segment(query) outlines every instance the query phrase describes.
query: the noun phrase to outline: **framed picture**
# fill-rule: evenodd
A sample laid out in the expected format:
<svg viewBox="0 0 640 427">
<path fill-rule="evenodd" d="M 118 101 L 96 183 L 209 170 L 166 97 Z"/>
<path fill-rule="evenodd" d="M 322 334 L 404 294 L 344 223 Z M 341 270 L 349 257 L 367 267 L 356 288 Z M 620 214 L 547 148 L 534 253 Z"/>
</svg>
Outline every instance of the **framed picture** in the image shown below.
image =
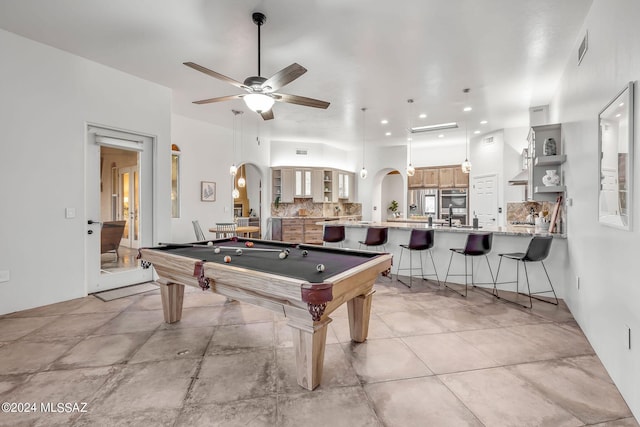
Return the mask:
<svg viewBox="0 0 640 427">
<path fill-rule="evenodd" d="M 212 202 L 216 201 L 216 183 L 214 182 L 201 181 L 201 201 Z"/>
</svg>

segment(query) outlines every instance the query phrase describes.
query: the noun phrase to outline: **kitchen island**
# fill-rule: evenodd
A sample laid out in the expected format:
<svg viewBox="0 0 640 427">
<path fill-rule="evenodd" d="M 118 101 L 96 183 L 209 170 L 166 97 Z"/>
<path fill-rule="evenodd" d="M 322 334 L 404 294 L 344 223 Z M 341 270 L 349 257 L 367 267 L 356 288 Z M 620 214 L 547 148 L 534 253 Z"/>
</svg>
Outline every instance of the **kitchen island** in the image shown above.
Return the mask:
<svg viewBox="0 0 640 427">
<path fill-rule="evenodd" d="M 469 226 L 450 227 L 434 224 L 435 242 L 432 251 L 439 279 L 443 280 L 447 271 L 451 252 L 449 248 L 464 248 L 468 233 L 493 233 L 492 250 L 488 257 L 494 277 L 498 266 L 499 253 L 525 252 L 531 238 L 535 235 L 550 235 L 554 237 L 549 257 L 544 261 L 559 299 L 563 296 L 565 287 L 571 284 L 566 235 L 547 232 L 531 226 L 510 225 L 504 226 L 493 226 L 474 229 Z M 394 256 L 392 271 L 395 275 L 400 254 L 400 244 L 408 244 L 411 230 L 415 228 L 422 229 L 431 228 L 425 223 L 408 221 L 402 222 L 397 220 L 381 222 L 357 221 L 324 221 L 318 225 L 344 225 L 346 237 L 344 247 L 357 249 L 360 241 L 364 240 L 367 227 L 385 227 L 389 228 L 386 250 Z M 549 289 L 547 279 L 538 262 L 528 267 L 528 271 L 532 292 Z M 473 259 L 477 282 L 491 282 L 492 280 L 485 261 L 480 256 Z M 505 260 L 502 264 L 499 281 L 516 280 L 516 265 L 514 261 Z M 464 273 L 464 257 L 455 255 L 451 267 L 451 273 Z M 464 283 L 464 276 L 453 276 L 447 280 L 452 283 Z M 425 262 L 425 273 L 432 273 L 431 262 Z M 497 289 L 514 290 L 515 284 L 500 286 Z M 403 260 L 403 267 L 408 267 L 406 255 Z M 414 267 L 418 259 L 418 254 L 414 253 L 415 260 Z M 524 277 L 521 271 L 521 287 L 523 283 Z"/>
</svg>

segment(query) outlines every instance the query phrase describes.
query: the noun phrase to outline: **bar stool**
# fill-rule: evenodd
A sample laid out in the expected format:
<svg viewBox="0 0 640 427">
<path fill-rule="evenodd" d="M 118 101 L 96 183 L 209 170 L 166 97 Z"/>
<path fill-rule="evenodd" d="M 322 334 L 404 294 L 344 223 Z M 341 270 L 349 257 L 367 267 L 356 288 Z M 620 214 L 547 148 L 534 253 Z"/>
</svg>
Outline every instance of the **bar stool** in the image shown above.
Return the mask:
<svg viewBox="0 0 640 427">
<path fill-rule="evenodd" d="M 343 243 L 342 243 L 345 239 L 345 226 L 341 225 L 338 226 L 334 225 L 328 226 L 330 225 L 325 225 L 323 231 L 323 245 L 325 246 L 329 243 L 333 243 L 338 244 L 339 247 L 343 247 Z"/>
<path fill-rule="evenodd" d="M 363 245 L 367 247 L 364 249 L 377 248 L 382 248 L 383 252 L 385 249 L 385 244 L 387 243 L 388 235 L 388 228 L 384 227 L 369 227 L 367 230 L 366 236 L 364 241 L 359 241 L 359 249 Z"/>
<path fill-rule="evenodd" d="M 471 256 L 471 282 L 473 287 L 476 287 L 474 276 L 473 257 L 484 256 L 487 262 L 491 276 L 493 288 L 492 294 L 496 296 L 495 282 L 487 255 L 491 251 L 492 243 L 492 233 L 470 233 L 467 237 L 465 248 L 450 248 L 451 255 L 446 277 L 444 283 L 446 287 L 455 292 L 459 293 L 463 297 L 467 297 L 468 279 L 467 259 Z M 454 253 L 464 255 L 465 259 L 465 274 L 449 274 L 451 263 Z M 465 292 L 463 294 L 448 286 L 447 285 L 447 279 L 449 275 L 454 276 L 465 275 Z M 490 284 L 488 283 L 477 283 L 480 284 Z"/>
<path fill-rule="evenodd" d="M 549 255 L 551 244 L 553 240 L 553 236 L 534 236 L 529 243 L 526 253 L 511 253 L 499 254 L 500 260 L 495 280 L 497 284 L 516 283 L 516 293 L 522 295 L 528 295 L 529 299 L 529 306 L 524 305 L 499 296 L 496 287 L 496 296 L 508 302 L 520 305 L 526 308 L 532 308 L 532 298 L 551 304 L 558 305 L 558 299 L 543 261 Z M 531 293 L 527 269 L 527 262 L 540 262 L 543 268 L 551 288 L 550 290 Z M 498 276 L 503 258 L 516 260 L 516 281 L 498 282 Z M 528 294 L 519 292 L 519 267 L 521 261 L 524 267 Z M 553 291 L 555 302 L 535 297 L 536 294 L 548 293 Z"/>
<path fill-rule="evenodd" d="M 422 254 L 425 250 L 429 252 L 434 270 L 434 274 L 428 274 L 427 276 L 435 276 L 439 285 L 440 283 L 431 249 L 434 244 L 434 229 L 412 229 L 408 246 L 404 244 L 398 245 L 401 247 L 401 251 L 396 274 L 397 276 L 397 280 L 410 288 L 412 287 L 413 271 L 412 262 L 412 258 L 413 251 L 418 251 L 420 262 L 421 278 L 425 281 L 425 276 L 423 268 Z M 401 268 L 402 256 L 405 249 L 409 250 L 410 268 Z M 401 280 L 398 273 L 403 270 L 409 270 L 409 275 L 410 279 L 408 284 Z"/>
</svg>

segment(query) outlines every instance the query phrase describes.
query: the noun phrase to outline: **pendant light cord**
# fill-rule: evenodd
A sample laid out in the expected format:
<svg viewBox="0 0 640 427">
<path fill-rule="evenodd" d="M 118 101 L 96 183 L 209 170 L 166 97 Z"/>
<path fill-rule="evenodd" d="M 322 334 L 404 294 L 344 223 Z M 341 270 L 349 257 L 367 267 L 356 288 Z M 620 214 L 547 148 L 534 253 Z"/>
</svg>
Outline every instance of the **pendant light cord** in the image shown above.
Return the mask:
<svg viewBox="0 0 640 427">
<path fill-rule="evenodd" d="M 363 142 L 363 159 L 362 164 L 363 170 L 365 166 L 365 139 L 366 127 L 365 116 L 366 108 L 363 107 L 361 110 L 362 110 L 363 114 L 362 124 L 363 128 L 363 136 L 362 134 Z"/>
</svg>

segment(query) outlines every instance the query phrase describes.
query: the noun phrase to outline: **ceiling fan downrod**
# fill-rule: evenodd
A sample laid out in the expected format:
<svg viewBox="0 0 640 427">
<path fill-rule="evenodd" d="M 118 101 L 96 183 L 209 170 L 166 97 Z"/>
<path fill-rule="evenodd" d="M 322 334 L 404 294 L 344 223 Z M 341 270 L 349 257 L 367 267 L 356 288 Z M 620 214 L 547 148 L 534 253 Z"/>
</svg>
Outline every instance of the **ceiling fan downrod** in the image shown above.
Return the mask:
<svg viewBox="0 0 640 427">
<path fill-rule="evenodd" d="M 263 13 L 259 12 L 254 12 L 252 15 L 253 22 L 257 25 L 258 29 L 258 76 L 261 76 L 261 34 L 260 29 L 262 25 L 266 22 L 266 17 Z"/>
</svg>

